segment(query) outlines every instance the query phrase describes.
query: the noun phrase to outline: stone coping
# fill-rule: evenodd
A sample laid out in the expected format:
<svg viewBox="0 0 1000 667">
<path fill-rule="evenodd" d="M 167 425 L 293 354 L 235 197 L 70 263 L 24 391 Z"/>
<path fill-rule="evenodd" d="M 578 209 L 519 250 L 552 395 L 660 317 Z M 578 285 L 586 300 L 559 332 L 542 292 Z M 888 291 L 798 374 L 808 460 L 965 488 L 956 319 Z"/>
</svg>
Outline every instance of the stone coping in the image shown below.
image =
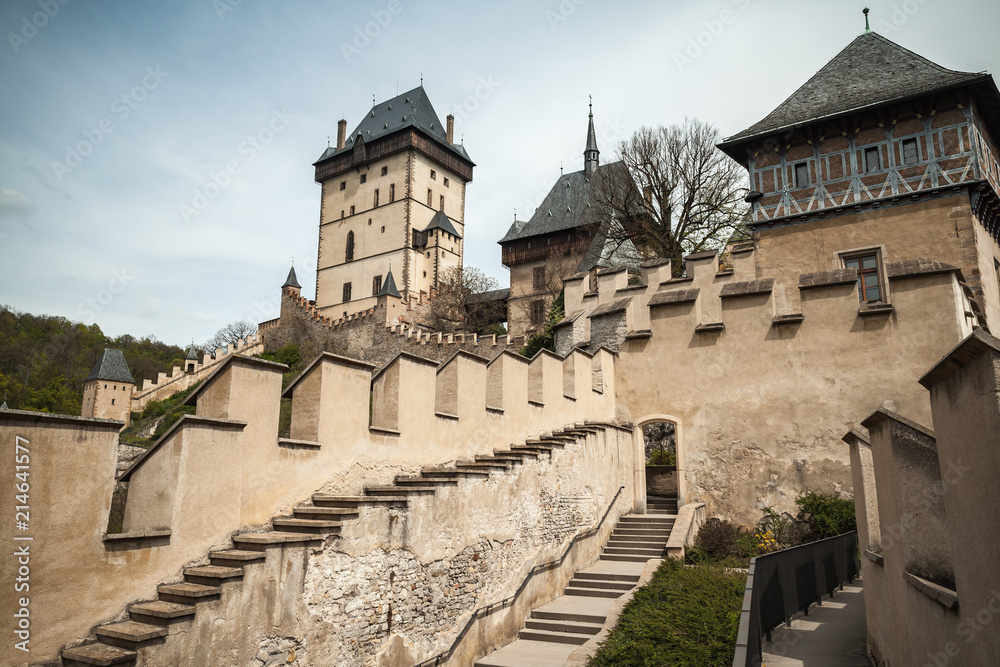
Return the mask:
<svg viewBox="0 0 1000 667">
<path fill-rule="evenodd" d="M 460 419 L 459 415 L 455 414 L 436 411 L 435 414 L 436 417 L 448 420 L 453 420 L 457 421 Z"/>
<path fill-rule="evenodd" d="M 291 398 L 295 387 L 311 373 L 313 369 L 324 361 L 330 361 L 339 365 L 366 370 L 370 372 L 374 372 L 376 365 L 328 352 L 322 352 L 308 364 L 305 368 L 282 392 L 282 398 Z"/>
<path fill-rule="evenodd" d="M 910 428 L 930 438 L 934 439 L 935 435 L 932 430 L 906 418 L 894 412 L 884 408 L 879 408 L 860 424 L 871 431 L 873 427 L 885 421 L 894 421 Z"/>
<path fill-rule="evenodd" d="M 690 283 L 694 281 L 694 277 L 681 276 L 683 277 L 672 278 L 668 280 L 660 282 L 660 287 L 678 284 L 686 283 Z"/>
<path fill-rule="evenodd" d="M 857 270 L 853 268 L 848 269 L 839 269 L 823 272 L 804 273 L 800 274 L 798 288 L 802 290 L 845 285 L 852 285 L 857 283 Z"/>
<path fill-rule="evenodd" d="M 654 293 L 647 304 L 651 308 L 653 307 L 688 303 L 696 301 L 701 290 L 696 289 L 678 290 Z"/>
<path fill-rule="evenodd" d="M 891 304 L 883 302 L 878 302 L 876 303 L 862 303 L 859 307 L 858 315 L 863 317 L 867 316 L 888 314 L 893 312 L 894 308 Z"/>
<path fill-rule="evenodd" d="M 647 290 L 648 286 L 647 284 L 639 283 L 640 284 L 629 285 L 623 288 L 617 289 L 615 293 L 616 295 L 628 292 L 643 290 Z"/>
<path fill-rule="evenodd" d="M 434 366 L 436 369 L 440 364 L 433 360 L 410 353 L 411 352 L 401 351 L 394 356 L 389 362 L 372 377 L 373 383 L 381 377 L 387 370 L 391 366 L 398 360 L 403 359 L 415 362 L 420 364 Z"/>
<path fill-rule="evenodd" d="M 866 557 L 874 563 L 880 565 L 884 565 L 884 558 L 883 554 L 867 549 L 866 548 L 863 552 Z"/>
<path fill-rule="evenodd" d="M 488 365 L 490 360 L 472 353 L 465 350 L 460 349 L 455 352 L 443 362 L 440 365 L 437 370 L 437 373 L 441 373 L 447 366 L 457 358 L 462 357 L 480 363 L 484 366 Z"/>
<path fill-rule="evenodd" d="M 843 441 L 850 445 L 854 445 L 856 441 L 864 444 L 870 446 L 870 441 L 867 435 L 866 435 L 856 428 L 852 428 L 849 432 L 842 437 Z"/>
<path fill-rule="evenodd" d="M 630 331 L 626 333 L 625 340 L 634 340 L 647 339 L 652 337 L 652 332 L 648 329 L 644 329 L 642 330 L 638 330 Z"/>
<path fill-rule="evenodd" d="M 917 258 L 915 259 L 889 263 L 885 264 L 885 273 L 889 280 L 893 280 L 944 273 L 958 273 L 961 277 L 961 270 L 957 267 L 927 258 Z"/>
<path fill-rule="evenodd" d="M 697 533 L 699 513 L 704 517 L 704 509 L 707 505 L 701 501 L 695 503 L 689 503 L 679 507 L 676 519 L 668 537 L 665 547 L 667 554 L 672 557 L 684 558 L 684 550 L 688 543 L 688 538 Z"/>
<path fill-rule="evenodd" d="M 238 362 L 249 365 L 265 368 L 279 372 L 283 372 L 288 369 L 287 365 L 254 357 L 250 357 L 240 354 L 234 353 L 231 354 L 209 374 L 193 392 L 184 400 L 183 405 L 192 406 L 197 406 L 197 398 L 205 392 L 221 375 L 231 365 Z"/>
<path fill-rule="evenodd" d="M 321 443 L 314 441 L 299 440 L 288 438 L 277 438 L 277 445 L 280 447 L 284 447 L 292 449 L 310 449 L 317 450 L 321 448 Z"/>
<path fill-rule="evenodd" d="M 400 430 L 387 427 L 369 426 L 369 432 L 377 434 L 397 437 L 401 435 L 401 431 Z"/>
<path fill-rule="evenodd" d="M 1000 340 L 977 326 L 971 334 L 943 357 L 932 369 L 919 379 L 919 383 L 929 390 L 939 382 L 946 379 L 953 373 L 969 363 L 979 355 L 985 353 L 1000 354 Z"/>
<path fill-rule="evenodd" d="M 700 333 L 709 333 L 723 331 L 725 327 L 724 323 L 720 322 L 716 322 L 714 323 L 709 323 L 701 324 L 695 327 L 695 332 Z"/>
<path fill-rule="evenodd" d="M 599 270 L 596 275 L 600 276 L 617 274 L 628 270 L 627 266 L 622 265 L 617 267 L 612 267 Z"/>
<path fill-rule="evenodd" d="M 81 427 L 92 427 L 104 430 L 111 430 L 120 431 L 125 422 L 117 420 L 50 413 L 34 411 L 5 409 L 0 411 L 0 422 L 43 422 L 47 424 L 66 424 Z"/>
<path fill-rule="evenodd" d="M 773 291 L 774 279 L 767 279 L 730 283 L 723 286 L 720 293 L 722 299 L 756 295 L 763 294 L 768 294 Z"/>
<path fill-rule="evenodd" d="M 585 312 L 582 310 L 577 310 L 566 316 L 556 324 L 554 326 L 556 329 L 570 325 Z"/>
<path fill-rule="evenodd" d="M 787 314 L 775 316 L 772 320 L 772 325 L 795 324 L 801 323 L 805 318 L 802 313 L 793 313 L 791 314 Z"/>
<path fill-rule="evenodd" d="M 718 256 L 718 250 L 710 250 L 691 254 L 684 257 L 684 262 L 691 261 L 696 261 L 714 258 Z"/>
<path fill-rule="evenodd" d="M 955 609 L 959 603 L 957 592 L 940 585 L 927 580 L 909 572 L 904 572 L 903 577 L 909 584 L 929 597 L 939 603 L 947 609 Z"/>
<path fill-rule="evenodd" d="M 632 301 L 632 297 L 625 297 L 602 305 L 594 309 L 588 317 L 592 319 L 595 318 L 624 312 Z"/>
<path fill-rule="evenodd" d="M 143 464 L 145 460 L 186 425 L 196 426 L 203 425 L 221 428 L 228 428 L 242 430 L 247 426 L 247 422 L 232 420 L 201 417 L 194 415 L 184 414 L 154 443 L 127 468 L 118 477 L 118 481 L 127 481 L 135 470 Z"/>
</svg>

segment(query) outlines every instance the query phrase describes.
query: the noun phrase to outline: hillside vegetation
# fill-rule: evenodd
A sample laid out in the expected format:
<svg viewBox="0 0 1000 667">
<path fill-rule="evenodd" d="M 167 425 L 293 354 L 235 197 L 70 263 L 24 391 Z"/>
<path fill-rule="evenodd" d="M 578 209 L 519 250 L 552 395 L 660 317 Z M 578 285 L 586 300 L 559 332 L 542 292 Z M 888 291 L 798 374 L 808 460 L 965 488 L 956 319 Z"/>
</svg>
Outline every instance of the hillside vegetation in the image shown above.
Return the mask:
<svg viewBox="0 0 1000 667">
<path fill-rule="evenodd" d="M 98 326 L 72 322 L 65 318 L 23 313 L 0 304 L 0 402 L 5 394 L 8 408 L 79 415 L 82 407 L 83 382 L 106 347 L 122 349 L 138 387 L 144 378 L 155 379 L 160 371 L 169 373 L 173 365 L 182 365 L 185 349 L 158 341 L 152 337 L 137 338 L 126 334 L 113 339 L 105 335 Z"/>
</svg>

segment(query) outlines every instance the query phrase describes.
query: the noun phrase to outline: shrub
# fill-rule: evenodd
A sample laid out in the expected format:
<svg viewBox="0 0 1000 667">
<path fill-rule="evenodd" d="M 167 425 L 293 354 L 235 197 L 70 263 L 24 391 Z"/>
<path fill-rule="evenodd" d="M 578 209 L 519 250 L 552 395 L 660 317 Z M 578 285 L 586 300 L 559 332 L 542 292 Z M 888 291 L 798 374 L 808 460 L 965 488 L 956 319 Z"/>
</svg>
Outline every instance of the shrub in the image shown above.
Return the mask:
<svg viewBox="0 0 1000 667">
<path fill-rule="evenodd" d="M 673 451 L 661 449 L 656 449 L 650 453 L 647 465 L 656 466 L 672 466 L 676 465 L 676 456 Z"/>
<path fill-rule="evenodd" d="M 701 526 L 696 537 L 695 545 L 702 550 L 708 559 L 715 560 L 723 560 L 737 555 L 737 539 L 740 533 L 740 528 L 737 524 L 717 518 L 711 518 Z"/>
<path fill-rule="evenodd" d="M 826 494 L 813 491 L 809 491 L 796 499 L 796 503 L 799 508 L 798 519 L 807 522 L 814 533 L 821 539 L 838 535 L 855 530 L 856 526 L 855 507 L 853 498 L 841 498 L 839 494 Z"/>
<path fill-rule="evenodd" d="M 617 624 L 590 663 L 591 667 L 660 667 L 667 665 L 682 667 L 727 667 L 732 664 L 746 579 L 746 573 L 729 570 L 718 564 L 685 565 L 678 560 L 667 558 L 650 582 L 636 591 L 632 599 L 624 608 Z"/>
</svg>

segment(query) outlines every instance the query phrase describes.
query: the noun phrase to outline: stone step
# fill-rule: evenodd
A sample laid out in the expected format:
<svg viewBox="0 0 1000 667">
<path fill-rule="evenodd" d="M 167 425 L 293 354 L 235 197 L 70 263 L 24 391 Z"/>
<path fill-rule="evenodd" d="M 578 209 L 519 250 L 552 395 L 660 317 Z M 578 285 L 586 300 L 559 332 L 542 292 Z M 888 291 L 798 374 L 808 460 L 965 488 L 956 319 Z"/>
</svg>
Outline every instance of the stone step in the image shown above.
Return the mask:
<svg viewBox="0 0 1000 667">
<path fill-rule="evenodd" d="M 564 448 L 567 443 L 561 440 L 555 439 L 527 439 L 523 446 L 530 447 L 540 447 L 548 449 L 557 448 Z"/>
<path fill-rule="evenodd" d="M 125 621 L 97 627 L 94 632 L 99 641 L 110 645 L 133 650 L 139 647 L 148 645 L 166 636 L 169 632 L 165 627 L 132 621 Z"/>
<path fill-rule="evenodd" d="M 98 642 L 61 650 L 61 656 L 64 664 L 73 665 L 92 665 L 103 667 L 128 663 L 134 663 L 138 653 L 131 650 Z"/>
<path fill-rule="evenodd" d="M 193 604 L 197 602 L 207 600 L 220 595 L 221 591 L 221 587 L 186 582 L 181 583 L 159 585 L 156 589 L 161 600 L 181 604 Z"/>
<path fill-rule="evenodd" d="M 456 463 L 456 469 L 477 470 L 490 472 L 495 471 L 502 471 L 507 470 L 511 464 L 504 462 L 490 463 L 461 461 Z"/>
<path fill-rule="evenodd" d="M 564 621 L 593 624 L 602 624 L 606 621 L 606 616 L 597 614 L 591 614 L 535 610 L 531 612 L 531 617 L 537 619 Z"/>
<path fill-rule="evenodd" d="M 599 560 L 627 562 L 645 562 L 651 559 L 651 557 L 646 556 L 615 554 L 602 553 Z"/>
<path fill-rule="evenodd" d="M 501 458 L 509 458 L 515 461 L 521 461 L 525 459 L 538 459 L 539 453 L 535 451 L 529 451 L 513 452 L 509 450 L 494 450 L 494 456 Z"/>
<path fill-rule="evenodd" d="M 511 445 L 509 449 L 513 452 L 529 451 L 543 453 L 551 453 L 553 446 L 548 444 L 542 445 L 543 444 L 529 445 Z"/>
<path fill-rule="evenodd" d="M 432 486 L 436 487 L 443 486 L 456 486 L 458 483 L 458 479 L 449 477 L 433 477 L 417 476 L 413 477 L 407 476 L 398 476 L 394 478 L 394 484 L 398 486 L 415 487 L 421 487 Z"/>
<path fill-rule="evenodd" d="M 302 518 L 291 516 L 274 516 L 271 523 L 275 530 L 298 533 L 306 533 L 318 536 L 339 533 L 342 525 L 340 521 L 322 518 Z"/>
<path fill-rule="evenodd" d="M 604 554 L 634 555 L 639 556 L 644 556 L 648 558 L 659 558 L 663 552 L 663 548 L 612 547 L 607 545 L 604 550 Z"/>
<path fill-rule="evenodd" d="M 299 532 L 269 531 L 261 533 L 242 533 L 232 538 L 235 545 L 244 547 L 248 550 L 262 550 L 267 548 L 286 544 L 295 545 L 304 545 L 311 542 L 318 542 L 322 540 L 321 536 L 314 534 Z"/>
<path fill-rule="evenodd" d="M 164 625 L 174 621 L 183 621 L 190 620 L 195 614 L 196 607 L 193 605 L 168 602 L 161 599 L 132 605 L 128 609 L 131 620 L 152 625 Z"/>
<path fill-rule="evenodd" d="M 239 550 L 233 549 L 210 552 L 209 557 L 212 564 L 233 567 L 241 566 L 244 564 L 266 560 L 266 553 L 261 551 Z"/>
<path fill-rule="evenodd" d="M 606 589 L 622 591 L 628 591 L 635 587 L 635 584 L 631 582 L 624 582 L 606 581 L 590 579 L 580 579 L 575 577 L 569 581 L 569 586 L 577 588 L 587 588 Z"/>
<path fill-rule="evenodd" d="M 624 524 L 655 524 L 672 523 L 672 519 L 666 517 L 653 515 L 626 515 L 619 518 L 618 525 Z"/>
<path fill-rule="evenodd" d="M 376 496 L 381 495 L 385 496 L 388 495 L 402 496 L 411 495 L 433 495 L 437 489 L 433 486 L 423 485 L 425 486 L 377 486 L 365 487 L 365 493 Z"/>
<path fill-rule="evenodd" d="M 609 540 L 613 541 L 634 542 L 649 542 L 656 541 L 665 545 L 669 533 L 640 535 L 612 533 Z"/>
<path fill-rule="evenodd" d="M 186 580 L 192 583 L 215 586 L 237 580 L 242 578 L 244 574 L 242 567 L 230 567 L 214 565 L 186 568 L 183 571 Z"/>
<path fill-rule="evenodd" d="M 542 630 L 521 629 L 518 634 L 519 639 L 557 643 L 582 645 L 590 639 L 593 635 L 562 632 L 550 632 Z"/>
<path fill-rule="evenodd" d="M 581 596 L 586 597 L 601 597 L 616 598 L 622 595 L 623 591 L 590 587 L 572 586 L 568 586 L 564 591 L 565 595 Z"/>
<path fill-rule="evenodd" d="M 422 468 L 421 472 L 421 476 L 425 478 L 438 479 L 452 479 L 489 477 L 489 473 L 485 471 L 473 470 L 463 470 L 455 468 Z"/>
<path fill-rule="evenodd" d="M 602 624 L 592 623 L 585 623 L 529 618 L 525 623 L 525 629 L 532 630 L 540 630 L 557 633 L 566 633 L 586 635 L 595 635 L 600 632 L 602 628 Z"/>
<path fill-rule="evenodd" d="M 642 541 L 636 542 L 620 540 L 610 540 L 605 545 L 606 548 L 625 549 L 651 550 L 655 551 L 664 549 L 666 545 L 666 541 Z"/>
<path fill-rule="evenodd" d="M 524 457 L 519 454 L 512 454 L 508 455 L 495 456 L 483 455 L 475 455 L 475 463 L 481 463 L 488 464 L 490 463 L 508 465 L 523 463 Z"/>
<path fill-rule="evenodd" d="M 405 508 L 408 502 L 406 498 L 402 498 L 397 496 L 377 496 L 373 495 L 357 496 L 351 496 L 335 495 L 320 493 L 312 494 L 312 500 L 314 505 L 322 507 L 334 507 L 357 508 L 363 505 L 385 505 Z"/>
<path fill-rule="evenodd" d="M 639 581 L 640 575 L 594 572 L 581 572 L 575 572 L 574 578 L 579 579 L 585 579 L 601 581 L 605 581 L 628 582 L 634 585 Z"/>
<path fill-rule="evenodd" d="M 297 518 L 337 520 L 342 521 L 359 518 L 359 512 L 357 508 L 335 507 L 302 506 L 293 509 L 293 515 Z"/>
</svg>

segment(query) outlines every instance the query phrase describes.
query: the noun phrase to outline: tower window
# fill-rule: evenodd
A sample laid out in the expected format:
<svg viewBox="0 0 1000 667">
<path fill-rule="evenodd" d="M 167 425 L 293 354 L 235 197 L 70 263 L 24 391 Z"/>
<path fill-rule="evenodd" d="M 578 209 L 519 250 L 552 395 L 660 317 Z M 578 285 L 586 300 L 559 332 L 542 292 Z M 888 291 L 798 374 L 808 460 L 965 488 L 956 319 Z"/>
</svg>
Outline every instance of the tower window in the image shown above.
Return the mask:
<svg viewBox="0 0 1000 667">
<path fill-rule="evenodd" d="M 882 170 L 880 155 L 880 149 L 877 147 L 872 147 L 864 149 L 864 166 L 866 174 Z"/>
<path fill-rule="evenodd" d="M 433 205 L 433 193 L 431 189 L 428 189 L 427 194 L 427 203 L 428 207 L 432 207 Z"/>
<path fill-rule="evenodd" d="M 377 207 L 378 205 L 379 207 L 379 189 L 375 189 L 374 191 L 373 202 L 373 206 Z"/>
<path fill-rule="evenodd" d="M 450 186 L 450 182 L 448 177 L 446 177 L 443 179 L 443 183 L 444 187 L 448 187 Z"/>
<path fill-rule="evenodd" d="M 115 400 L 113 397 L 111 400 L 111 404 L 112 406 L 115 405 Z"/>
<path fill-rule="evenodd" d="M 346 181 L 341 181 L 340 184 L 340 188 L 339 186 L 340 191 L 344 191 L 346 188 Z"/>
<path fill-rule="evenodd" d="M 360 183 L 362 184 L 366 183 L 367 178 L 367 174 L 361 174 L 360 177 Z"/>
<path fill-rule="evenodd" d="M 382 176 L 386 176 L 388 172 L 388 168 L 387 166 L 383 166 L 381 169 L 381 174 Z"/>
<path fill-rule="evenodd" d="M 350 302 L 351 298 L 352 287 L 350 282 L 344 283 L 343 287 L 342 300 L 344 302 Z"/>
<path fill-rule="evenodd" d="M 444 207 L 445 199 L 443 195 L 442 194 L 439 198 L 439 210 L 443 211 Z"/>
<path fill-rule="evenodd" d="M 916 165 L 919 161 L 919 155 L 917 142 L 916 138 L 902 140 L 902 159 L 904 166 Z"/>
<path fill-rule="evenodd" d="M 536 290 L 539 289 L 544 289 L 545 285 L 545 267 L 536 267 L 533 271 L 533 286 Z"/>
<path fill-rule="evenodd" d="M 432 169 L 431 171 L 430 169 L 430 177 L 432 180 L 436 180 L 436 171 Z"/>
<path fill-rule="evenodd" d="M 354 260 L 355 241 L 354 231 L 349 231 L 347 235 L 345 257 L 345 261 L 349 262 Z"/>
<path fill-rule="evenodd" d="M 536 300 L 531 303 L 530 320 L 532 325 L 541 325 L 545 317 L 545 304 L 544 300 Z"/>
<path fill-rule="evenodd" d="M 858 287 L 859 299 L 862 303 L 880 301 L 884 301 L 884 293 L 880 271 L 879 254 L 877 250 L 869 250 L 843 257 L 844 268 L 856 268 L 858 275 Z"/>
<path fill-rule="evenodd" d="M 352 217 L 355 213 L 355 205 L 351 205 L 350 208 L 350 215 L 352 215 Z"/>
<path fill-rule="evenodd" d="M 801 162 L 794 165 L 795 187 L 798 188 L 802 188 L 810 185 L 810 171 L 808 162 Z"/>
<path fill-rule="evenodd" d="M 394 201 L 395 197 L 395 184 L 393 183 L 394 184 L 390 184 L 389 195 L 389 201 L 390 203 Z"/>
<path fill-rule="evenodd" d="M 340 213 L 340 217 L 342 220 L 345 216 L 345 211 L 343 210 L 342 209 Z"/>
<path fill-rule="evenodd" d="M 382 288 L 382 275 L 378 275 L 373 278 L 372 288 L 372 292 L 373 296 L 378 294 Z"/>
</svg>

